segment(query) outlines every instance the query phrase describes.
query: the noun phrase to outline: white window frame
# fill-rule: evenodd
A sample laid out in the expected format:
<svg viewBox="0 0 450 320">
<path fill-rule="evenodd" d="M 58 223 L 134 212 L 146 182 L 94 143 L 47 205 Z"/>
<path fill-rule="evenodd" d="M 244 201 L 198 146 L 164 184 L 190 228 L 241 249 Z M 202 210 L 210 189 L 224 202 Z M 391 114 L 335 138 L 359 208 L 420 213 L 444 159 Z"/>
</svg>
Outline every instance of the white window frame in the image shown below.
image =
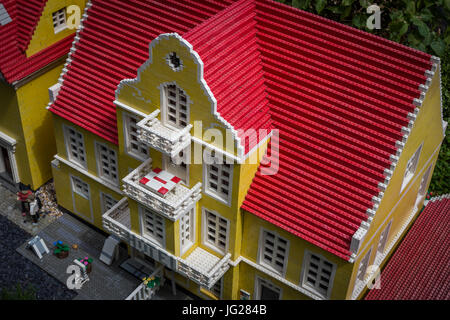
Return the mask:
<svg viewBox="0 0 450 320">
<path fill-rule="evenodd" d="M 141 117 L 132 114 L 124 111 L 122 112 L 123 118 L 123 125 L 125 144 L 125 153 L 130 156 L 140 161 L 145 161 L 149 156 L 149 148 L 145 144 L 140 142 L 137 138 L 137 131 L 136 133 L 136 139 L 135 141 L 130 138 L 134 135 L 131 131 L 131 120 L 137 121 L 136 123 L 140 121 Z M 139 151 L 132 149 L 131 145 L 132 143 L 137 144 Z M 137 124 L 135 129 L 137 130 Z M 146 151 L 144 153 L 142 149 Z"/>
<path fill-rule="evenodd" d="M 254 300 L 261 300 L 261 295 L 262 293 L 261 286 L 264 285 L 274 291 L 278 292 L 279 294 L 279 300 L 282 300 L 282 288 L 278 286 L 277 286 L 271 281 L 263 278 L 257 275 L 256 274 L 255 278 Z"/>
<path fill-rule="evenodd" d="M 163 125 L 168 127 L 174 130 L 178 130 L 182 129 L 190 124 L 190 107 L 191 101 L 185 90 L 175 82 L 171 82 L 169 83 L 165 83 L 160 86 L 161 96 L 161 118 Z M 173 85 L 178 89 L 176 90 L 181 90 L 186 98 L 185 106 L 186 108 L 185 112 L 182 112 L 181 109 L 180 95 L 176 94 L 175 100 L 176 106 L 175 111 L 176 109 L 175 123 L 169 120 L 169 111 L 168 94 L 169 86 L 171 86 Z M 179 115 L 183 113 L 186 115 L 186 119 L 182 120 L 186 123 L 185 127 L 177 122 L 181 121 Z"/>
<path fill-rule="evenodd" d="M 118 203 L 118 200 L 117 200 L 109 194 L 105 193 L 100 191 L 101 209 L 103 214 L 110 210 L 113 206 Z M 111 201 L 109 200 L 113 200 L 113 202 L 115 202 L 111 207 L 111 208 L 107 209 L 107 201 Z"/>
<path fill-rule="evenodd" d="M 302 270 L 300 280 L 300 286 L 304 289 L 314 293 L 326 299 L 329 299 L 333 290 L 334 280 L 337 268 L 336 264 L 332 262 L 327 259 L 322 255 L 308 250 L 305 250 L 303 261 Z M 332 267 L 331 273 L 329 277 L 329 285 L 326 293 L 321 292 L 317 289 L 317 285 L 312 285 L 307 282 L 307 276 L 308 276 L 312 258 L 313 255 L 319 258 L 319 262 L 318 269 L 317 278 L 321 276 L 320 271 L 323 269 L 322 266 L 325 262 L 329 263 Z M 316 283 L 319 283 L 318 278 Z"/>
<path fill-rule="evenodd" d="M 386 249 L 386 245 L 388 244 L 388 239 L 390 234 L 390 230 L 392 226 L 393 220 L 390 220 L 389 222 L 381 233 L 379 238 L 376 255 L 375 260 L 376 261 L 378 261 L 379 258 L 383 256 Z"/>
<path fill-rule="evenodd" d="M 258 245 L 258 249 L 257 260 L 260 265 L 279 275 L 283 277 L 285 276 L 288 263 L 289 255 L 290 241 L 282 237 L 276 232 L 265 228 L 261 228 L 259 238 Z M 272 234 L 274 238 L 274 249 L 277 248 L 279 240 L 280 239 L 286 242 L 285 255 L 283 261 L 283 266 L 281 270 L 275 267 L 275 261 L 274 257 L 276 256 L 277 252 L 276 250 L 272 258 L 274 262 L 270 263 L 264 260 L 265 246 L 265 235 L 269 233 Z"/>
<path fill-rule="evenodd" d="M 225 255 L 228 250 L 229 245 L 230 229 L 230 221 L 221 215 L 216 211 L 206 208 L 202 208 L 202 244 L 210 248 L 220 254 Z M 207 212 L 208 212 L 216 216 L 216 230 L 215 234 L 216 236 L 216 240 L 214 244 L 209 241 L 208 236 L 208 226 Z M 220 218 L 226 221 L 226 231 L 225 248 L 223 249 L 219 247 L 215 244 L 219 239 L 217 225 Z"/>
<path fill-rule="evenodd" d="M 155 212 L 147 208 L 140 205 L 139 206 L 139 212 L 140 220 L 141 234 L 143 237 L 147 239 L 151 242 L 162 248 L 165 248 L 166 242 L 166 229 L 165 227 L 166 223 L 165 218 L 159 215 Z M 159 219 L 157 220 L 162 221 L 162 237 L 160 238 L 156 237 L 154 234 L 150 234 L 147 230 L 146 226 L 147 224 L 145 220 L 145 216 L 143 216 L 147 213 L 149 213 L 154 216 L 152 217 L 155 219 Z"/>
<path fill-rule="evenodd" d="M 402 192 L 409 183 L 410 182 L 411 182 L 417 171 L 418 166 L 420 159 L 421 152 L 423 147 L 423 142 L 414 153 L 408 161 L 406 165 L 402 183 L 400 192 Z"/>
<path fill-rule="evenodd" d="M 107 146 L 106 144 L 95 141 L 94 145 L 95 145 L 96 160 L 98 177 L 115 185 L 119 185 L 119 169 L 118 158 L 116 150 Z M 108 152 L 108 165 L 111 167 L 112 165 L 110 162 L 111 152 L 113 152 L 114 153 L 115 171 L 116 178 L 110 177 L 109 176 L 104 174 L 103 171 L 103 160 L 101 156 L 101 150 L 100 150 L 103 146 Z M 111 168 L 110 169 L 109 167 L 110 174 L 111 172 Z"/>
<path fill-rule="evenodd" d="M 66 7 L 64 7 L 52 13 L 52 22 L 54 30 L 55 35 L 56 34 L 66 29 L 67 27 L 67 20 Z"/>
<path fill-rule="evenodd" d="M 85 182 L 81 179 L 75 176 L 70 175 L 71 180 L 71 184 L 73 193 L 75 193 L 84 198 L 87 200 L 90 200 L 90 188 L 89 184 Z M 83 186 L 80 189 L 79 187 L 77 184 L 77 183 L 81 185 Z M 83 189 L 84 186 L 82 185 L 85 185 L 86 193 Z"/>
<path fill-rule="evenodd" d="M 210 157 L 209 161 L 203 161 L 203 177 L 204 193 L 213 198 L 227 205 L 227 206 L 231 206 L 233 187 L 233 177 L 234 165 L 231 163 L 227 163 L 225 158 L 222 160 L 217 158 L 222 156 L 218 156 Z M 225 163 L 230 166 L 229 172 L 228 183 L 228 194 L 226 197 L 222 192 L 218 193 L 215 189 L 211 189 L 209 185 L 210 181 L 210 171 L 213 165 L 218 166 L 218 182 L 221 181 L 223 172 L 222 167 Z M 219 191 L 222 187 L 222 184 L 220 183 L 217 188 Z M 219 162 L 219 164 L 209 164 L 214 161 L 215 162 Z"/>
<path fill-rule="evenodd" d="M 0 146 L 6 149 L 7 151 L 13 176 L 12 178 L 14 183 L 19 183 L 20 181 L 15 153 L 16 151 L 16 144 L 17 144 L 16 140 L 1 132 L 0 133 Z"/>
<path fill-rule="evenodd" d="M 195 229 L 196 222 L 195 224 L 196 217 L 195 212 L 195 208 L 193 208 L 190 210 L 182 216 L 180 217 L 179 222 L 179 226 L 180 250 L 181 254 L 179 255 L 181 256 L 187 252 L 194 244 L 196 240 L 196 227 Z M 183 239 L 184 239 L 182 235 L 184 223 L 184 218 L 187 218 L 185 217 L 189 217 L 189 230 L 190 228 L 188 244 L 187 242 L 183 247 Z"/>
<path fill-rule="evenodd" d="M 366 278 L 367 274 L 367 271 L 370 264 L 370 260 L 372 252 L 372 247 L 371 247 L 361 260 L 357 270 L 356 279 L 361 282 L 364 282 Z"/>
<path fill-rule="evenodd" d="M 426 187 L 429 183 L 431 177 L 431 173 L 433 165 L 434 164 L 430 164 L 429 166 L 422 177 L 421 182 L 419 186 L 418 195 L 419 201 L 426 195 L 427 189 Z"/>
<path fill-rule="evenodd" d="M 85 141 L 83 133 L 70 126 L 64 125 L 63 126 L 63 130 L 66 148 L 67 159 L 85 169 L 87 169 L 87 157 Z M 79 142 L 75 136 L 75 139 L 77 143 L 77 149 L 78 149 L 82 150 L 83 154 L 81 155 L 84 157 L 84 161 L 79 160 L 78 156 L 73 156 L 72 152 L 71 135 L 69 131 L 70 130 L 71 130 L 76 134 L 80 135 L 81 137 L 82 146 L 80 147 L 78 144 Z"/>
</svg>

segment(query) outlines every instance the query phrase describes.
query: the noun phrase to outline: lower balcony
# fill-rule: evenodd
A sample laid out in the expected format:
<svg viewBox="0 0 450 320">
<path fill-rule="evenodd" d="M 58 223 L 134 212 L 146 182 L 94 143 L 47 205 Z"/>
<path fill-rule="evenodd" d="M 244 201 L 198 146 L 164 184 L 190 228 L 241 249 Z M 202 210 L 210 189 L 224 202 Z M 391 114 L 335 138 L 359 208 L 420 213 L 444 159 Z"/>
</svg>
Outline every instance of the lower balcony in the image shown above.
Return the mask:
<svg viewBox="0 0 450 320">
<path fill-rule="evenodd" d="M 194 187 L 189 188 L 180 184 L 178 178 L 174 177 L 176 182 L 165 181 L 159 186 L 162 180 L 158 175 L 172 176 L 168 173 L 158 168 L 152 168 L 152 159 L 148 159 L 123 179 L 123 190 L 126 195 L 154 211 L 173 221 L 174 221 L 193 208 L 195 204 L 201 197 L 201 183 L 197 183 Z M 153 178 L 156 181 L 149 181 Z"/>
<path fill-rule="evenodd" d="M 221 259 L 198 247 L 185 259 L 175 256 L 161 247 L 132 231 L 130 225 L 130 212 L 128 205 L 127 198 L 122 198 L 114 207 L 109 210 L 102 216 L 103 224 L 105 230 L 115 235 L 132 247 L 136 249 L 167 267 L 177 272 L 198 284 L 207 288 L 211 288 L 225 273 L 229 268 L 229 264 L 231 255 L 227 254 Z"/>
</svg>

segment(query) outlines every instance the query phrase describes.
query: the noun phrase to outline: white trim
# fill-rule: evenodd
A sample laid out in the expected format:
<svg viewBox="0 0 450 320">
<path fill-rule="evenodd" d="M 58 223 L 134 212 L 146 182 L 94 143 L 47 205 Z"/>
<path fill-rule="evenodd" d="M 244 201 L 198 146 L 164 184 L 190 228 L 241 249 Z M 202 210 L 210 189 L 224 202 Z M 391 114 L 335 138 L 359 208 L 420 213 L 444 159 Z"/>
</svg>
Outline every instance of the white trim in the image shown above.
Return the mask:
<svg viewBox="0 0 450 320">
<path fill-rule="evenodd" d="M 94 223 L 94 219 L 92 202 L 91 189 L 89 183 L 86 182 L 82 179 L 71 174 L 69 174 L 71 190 L 72 196 L 74 213 L 75 213 L 82 218 L 84 218 L 88 221 L 92 223 Z M 86 215 L 82 213 L 77 210 L 76 206 L 75 197 L 75 193 L 84 199 L 89 201 L 90 214 L 90 218 L 85 216 Z M 73 180 L 74 178 L 79 180 L 83 183 L 87 185 L 88 189 L 88 198 L 87 198 L 83 195 L 75 191 L 73 185 L 74 181 Z"/>
<path fill-rule="evenodd" d="M 239 263 L 243 262 L 254 268 L 259 271 L 271 277 L 289 287 L 315 300 L 324 300 L 323 297 L 317 295 L 289 281 L 275 273 L 246 258 L 242 256 L 240 256 L 234 261 L 229 260 L 229 264 L 235 268 Z"/>
<path fill-rule="evenodd" d="M 105 201 L 106 197 L 108 197 L 115 201 L 115 205 L 116 204 L 121 200 L 117 200 L 110 194 L 105 193 L 101 191 L 100 192 L 100 197 L 101 207 L 102 215 L 104 214 L 112 208 L 114 207 L 114 204 L 111 208 L 107 209 L 105 207 Z"/>
<path fill-rule="evenodd" d="M 277 286 L 271 281 L 263 278 L 257 275 L 255 275 L 255 281 L 254 296 L 253 294 L 254 300 L 261 300 L 261 285 L 265 285 L 267 287 L 271 290 L 278 293 L 279 297 L 278 300 L 282 300 L 282 288 L 278 286 Z"/>
<path fill-rule="evenodd" d="M 115 101 L 113 103 L 117 106 L 115 107 L 119 107 L 130 113 L 134 114 L 136 116 L 144 118 L 148 116 L 148 115 L 144 113 L 133 108 L 132 107 L 125 104 L 124 103 L 117 100 L 113 100 Z"/>
<path fill-rule="evenodd" d="M 351 298 L 352 299 L 356 299 L 359 295 L 365 286 L 367 284 L 370 277 L 367 277 L 367 271 L 370 265 L 371 258 L 373 246 L 371 246 L 369 251 L 365 254 L 363 258 L 360 260 L 355 277 Z M 359 278 L 360 275 L 362 275 L 362 279 Z M 360 269 L 364 267 L 364 270 Z"/>
<path fill-rule="evenodd" d="M 238 162 L 236 163 L 241 164 L 243 163 L 242 159 L 228 152 L 218 148 L 215 146 L 200 139 L 193 136 L 191 136 L 191 142 L 197 143 L 200 144 L 208 149 L 209 149 L 223 156 L 227 159 L 226 162 Z"/>
<path fill-rule="evenodd" d="M 413 179 L 406 188 L 400 198 L 397 202 L 392 208 L 388 215 L 385 218 L 378 228 L 373 234 L 369 240 L 365 243 L 365 245 L 359 252 L 356 256 L 356 257 L 349 262 L 353 262 L 357 260 L 364 252 L 377 234 L 385 224 L 387 220 L 389 220 L 394 211 L 409 191 L 411 187 L 415 184 L 416 179 L 421 176 L 423 171 L 427 168 L 432 159 L 440 148 L 442 144 L 439 144 L 433 152 L 433 153 L 428 159 L 426 163 L 422 166 L 421 170 L 417 173 Z"/>
<path fill-rule="evenodd" d="M 85 169 L 55 154 L 54 158 L 82 174 L 95 181 L 110 189 L 116 193 L 123 196 L 124 195 L 122 191 L 115 186 L 109 183 L 104 180 L 99 178 L 96 176 L 90 173 Z"/>
<path fill-rule="evenodd" d="M 374 263 L 374 264 L 379 265 L 379 262 L 378 262 L 383 255 L 386 249 L 386 245 L 388 244 L 389 236 L 390 236 L 393 220 L 392 218 L 381 233 L 379 238 L 375 256 Z M 381 236 L 383 236 L 383 239 L 381 239 Z M 380 248 L 380 245 L 382 245 L 382 248 Z"/>
<path fill-rule="evenodd" d="M 101 179 L 109 183 L 114 184 L 119 187 L 119 166 L 117 153 L 115 149 L 111 148 L 106 144 L 98 141 L 94 141 L 95 154 L 96 158 L 97 173 L 100 179 Z M 104 176 L 102 169 L 103 167 L 101 161 L 102 161 L 101 156 L 101 152 L 98 148 L 105 147 L 109 154 L 111 151 L 114 152 L 115 170 L 116 179 L 114 180 Z M 110 163 L 109 155 L 108 155 L 108 162 Z"/>
<path fill-rule="evenodd" d="M 136 131 L 137 129 L 137 123 L 142 120 L 140 116 L 126 111 L 122 110 L 122 121 L 124 141 L 124 150 L 125 154 L 139 161 L 146 161 L 150 155 L 149 148 L 138 140 L 134 143 L 138 144 L 138 147 L 146 150 L 147 154 L 141 153 L 143 152 L 138 152 L 132 151 L 130 138 L 131 136 L 131 132 L 129 132 L 129 127 L 131 127 L 131 120 L 133 117 L 136 121 Z M 136 134 L 137 136 L 137 131 Z"/>
<path fill-rule="evenodd" d="M 193 102 L 185 90 L 175 81 L 166 82 L 162 83 L 157 87 L 160 91 L 160 106 L 161 120 L 161 124 L 175 131 L 181 130 L 190 124 L 190 112 L 191 108 L 190 106 Z M 167 94 L 168 86 L 175 85 L 176 89 L 181 90 L 186 98 L 186 126 L 184 127 L 178 127 L 168 122 L 168 110 L 167 100 L 168 102 Z M 177 99 L 178 101 L 178 94 Z"/>
<path fill-rule="evenodd" d="M 165 250 L 166 248 L 166 222 L 165 218 L 154 211 L 146 207 L 139 204 L 138 207 L 139 216 L 140 232 L 142 237 L 148 241 Z M 143 211 L 146 211 L 154 215 L 156 220 L 156 216 L 162 219 L 162 231 L 163 229 L 161 242 L 158 242 L 158 240 L 156 237 L 150 236 L 144 230 L 145 226 L 144 217 L 145 212 Z M 156 223 L 154 227 L 156 228 Z"/>
<path fill-rule="evenodd" d="M 407 161 L 403 176 L 402 184 L 400 189 L 400 193 L 404 190 L 407 185 L 412 181 L 414 176 L 415 176 L 420 160 L 420 155 L 421 157 L 424 142 L 423 141 L 420 145 Z M 411 173 L 407 178 L 406 174 L 408 169 L 408 165 L 412 162 L 416 162 Z M 418 156 L 417 157 L 417 158 L 414 157 Z"/>
<path fill-rule="evenodd" d="M 205 297 L 206 299 L 211 300 L 210 296 L 209 298 L 205 293 L 202 293 L 200 289 L 207 291 L 217 298 L 219 300 L 223 299 L 223 290 L 224 276 L 222 276 L 209 290 L 208 288 L 203 286 L 199 286 L 198 290 L 199 294 Z M 220 291 L 219 296 L 215 295 L 213 291 L 212 292 L 212 288 L 220 283 Z"/>
<path fill-rule="evenodd" d="M 303 259 L 302 267 L 299 284 L 305 290 L 309 291 L 318 296 L 320 296 L 324 299 L 330 299 L 334 283 L 334 280 L 337 268 L 336 264 L 330 261 L 320 254 L 315 253 L 309 250 L 305 249 Z M 312 255 L 318 257 L 321 261 L 325 261 L 332 265 L 332 269 L 330 277 L 329 284 L 327 291 L 325 295 L 319 292 L 314 288 L 307 284 L 305 280 L 307 275 L 307 270 L 309 270 Z M 321 274 L 316 275 L 319 277 Z"/>
<path fill-rule="evenodd" d="M 181 45 L 188 49 L 194 62 L 197 66 L 197 81 L 207 97 L 211 104 L 211 111 L 215 118 L 227 128 L 231 131 L 232 135 L 236 142 L 238 157 L 243 159 L 244 153 L 244 149 L 240 142 L 237 132 L 232 125 L 221 116 L 217 110 L 217 101 L 203 76 L 204 72 L 204 65 L 198 53 L 194 50 L 192 45 L 177 33 L 166 33 L 160 35 L 152 41 L 149 46 L 149 59 L 137 70 L 137 77 L 134 79 L 125 79 L 120 82 L 116 91 L 116 101 L 125 84 L 132 85 L 141 81 L 141 74 L 147 67 L 153 63 L 153 48 L 162 40 L 173 38 L 178 39 Z"/>
<path fill-rule="evenodd" d="M 189 243 L 183 247 L 182 243 L 181 228 L 182 218 L 184 217 L 180 217 L 179 222 L 179 239 L 180 253 L 180 257 L 184 255 L 197 241 L 196 223 L 196 217 L 195 206 L 184 215 L 189 215 L 190 227 L 190 237 L 193 240 L 189 240 Z"/>
<path fill-rule="evenodd" d="M 221 197 L 220 195 L 209 188 L 209 175 L 208 168 L 209 164 L 205 161 L 203 161 L 202 169 L 203 171 L 203 192 L 210 197 L 230 207 L 232 203 L 233 197 L 233 188 L 234 168 L 235 170 L 234 164 L 229 164 L 230 168 L 229 185 L 228 193 L 228 197 L 226 198 Z M 218 165 L 218 170 L 221 170 L 221 166 L 224 164 L 228 164 L 225 159 L 224 163 Z M 218 174 L 218 180 L 220 177 Z M 218 183 L 218 189 L 220 186 Z"/>
<path fill-rule="evenodd" d="M 16 144 L 17 144 L 16 140 L 11 137 L 0 131 L 0 146 L 1 146 L 7 150 L 13 177 L 12 178 L 14 183 L 19 183 L 20 179 L 18 171 L 17 163 L 15 155 L 16 149 Z"/>
<path fill-rule="evenodd" d="M 258 243 L 257 260 L 262 267 L 266 268 L 272 272 L 276 273 L 285 278 L 289 257 L 290 241 L 280 236 L 277 232 L 261 227 L 259 237 Z M 273 234 L 274 239 L 279 238 L 286 241 L 286 250 L 285 255 L 283 261 L 283 269 L 280 271 L 276 269 L 271 265 L 263 261 L 263 251 L 265 247 L 264 244 L 264 232 Z M 275 239 L 274 247 L 276 246 L 277 242 Z"/>
<path fill-rule="evenodd" d="M 216 211 L 203 207 L 202 208 L 202 217 L 201 236 L 202 244 L 205 246 L 222 255 L 225 255 L 228 251 L 229 246 L 230 230 L 230 220 L 224 217 Z M 224 249 L 223 250 L 208 242 L 207 235 L 207 230 L 208 226 L 206 216 L 206 211 L 210 212 L 212 214 L 217 216 L 217 218 L 221 218 L 225 220 L 226 220 L 227 224 L 226 229 L 226 244 Z M 218 227 L 219 226 L 216 226 L 216 231 Z"/>
<path fill-rule="evenodd" d="M 84 168 L 85 169 L 87 169 L 87 159 L 86 146 L 84 136 L 84 134 L 70 125 L 63 124 L 62 127 L 63 127 L 63 131 L 64 141 L 66 149 L 66 156 L 68 160 Z M 80 149 L 82 149 L 83 153 L 84 161 L 78 161 L 78 159 L 74 158 L 71 151 L 69 134 L 69 130 L 70 130 L 74 131 L 76 135 L 77 134 L 81 135 L 81 141 L 83 145 L 82 148 L 78 146 L 76 147 Z"/>
</svg>

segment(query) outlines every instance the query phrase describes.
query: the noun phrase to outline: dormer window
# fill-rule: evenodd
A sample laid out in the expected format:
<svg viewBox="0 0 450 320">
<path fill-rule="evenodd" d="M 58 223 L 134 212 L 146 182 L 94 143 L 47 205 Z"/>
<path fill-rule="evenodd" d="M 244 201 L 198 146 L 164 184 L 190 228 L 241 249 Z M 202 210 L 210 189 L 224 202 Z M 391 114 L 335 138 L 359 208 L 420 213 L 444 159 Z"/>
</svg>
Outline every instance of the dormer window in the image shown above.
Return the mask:
<svg viewBox="0 0 450 320">
<path fill-rule="evenodd" d="M 66 8 L 63 8 L 53 13 L 52 15 L 54 30 L 55 34 L 65 29 L 66 27 Z"/>
<path fill-rule="evenodd" d="M 175 71 L 180 71 L 182 67 L 182 63 L 180 58 L 179 58 L 175 52 L 173 52 L 168 55 L 167 61 L 170 67 Z"/>
</svg>

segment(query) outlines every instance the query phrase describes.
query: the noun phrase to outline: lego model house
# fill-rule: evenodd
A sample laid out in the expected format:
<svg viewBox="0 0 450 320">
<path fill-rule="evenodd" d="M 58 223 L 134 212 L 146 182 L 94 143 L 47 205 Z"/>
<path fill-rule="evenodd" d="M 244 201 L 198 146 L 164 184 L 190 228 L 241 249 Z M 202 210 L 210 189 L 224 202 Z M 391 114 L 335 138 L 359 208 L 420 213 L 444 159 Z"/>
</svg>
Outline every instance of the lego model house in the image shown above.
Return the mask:
<svg viewBox="0 0 450 320">
<path fill-rule="evenodd" d="M 85 12 L 59 79 L 53 83 L 48 111 L 52 118 L 57 151 L 51 165 L 59 205 L 111 235 L 105 242 L 101 260 L 111 264 L 118 242 L 127 244 L 130 256 L 154 268 L 164 267 L 164 275 L 201 298 L 210 299 L 360 299 L 371 279 L 367 271 L 370 265 L 382 266 L 422 206 L 444 136 L 446 124 L 442 119 L 439 58 L 367 33 L 270 0 L 184 0 L 148 1 L 92 0 L 87 2 Z"/>
</svg>

